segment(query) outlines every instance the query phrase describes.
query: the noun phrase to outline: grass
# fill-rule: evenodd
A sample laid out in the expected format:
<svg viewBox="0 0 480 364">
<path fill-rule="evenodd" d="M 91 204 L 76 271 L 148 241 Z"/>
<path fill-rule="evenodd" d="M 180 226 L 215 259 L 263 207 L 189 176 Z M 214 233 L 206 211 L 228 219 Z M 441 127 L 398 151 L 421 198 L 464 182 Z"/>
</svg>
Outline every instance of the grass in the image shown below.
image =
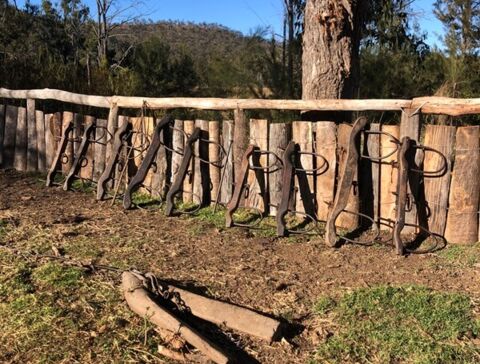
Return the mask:
<svg viewBox="0 0 480 364">
<path fill-rule="evenodd" d="M 473 314 L 473 304 L 468 296 L 455 293 L 436 292 L 424 287 L 414 286 L 393 287 L 387 286 L 376 287 L 356 290 L 336 300 L 326 296 L 319 299 L 314 308 L 315 313 L 326 322 L 333 322 L 335 333 L 324 340 L 318 347 L 312 363 L 335 363 L 339 362 L 376 363 L 478 363 L 480 359 L 480 347 L 478 343 L 480 332 L 480 322 Z"/>
<path fill-rule="evenodd" d="M 437 254 L 440 259 L 440 264 L 451 267 L 464 268 L 470 268 L 479 263 L 480 263 L 480 241 L 475 244 L 471 245 L 454 245 L 450 244 L 444 249 L 438 252 Z"/>
</svg>

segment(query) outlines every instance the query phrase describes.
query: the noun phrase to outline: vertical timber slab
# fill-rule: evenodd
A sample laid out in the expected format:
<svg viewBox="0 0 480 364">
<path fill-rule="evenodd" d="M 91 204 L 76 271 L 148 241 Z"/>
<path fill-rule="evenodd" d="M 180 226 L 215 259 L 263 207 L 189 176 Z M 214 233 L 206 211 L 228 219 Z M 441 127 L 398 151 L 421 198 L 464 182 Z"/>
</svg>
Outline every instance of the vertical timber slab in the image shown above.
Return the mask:
<svg viewBox="0 0 480 364">
<path fill-rule="evenodd" d="M 117 105 L 113 104 L 110 109 L 107 120 L 107 130 L 110 136 L 107 141 L 106 150 L 106 155 L 105 164 L 113 157 L 112 155 L 114 139 L 114 136 L 118 126 L 118 113 L 119 109 Z M 117 168 L 112 175 L 113 181 L 107 181 L 107 185 L 110 189 L 116 181 L 115 179 L 117 174 Z"/>
<path fill-rule="evenodd" d="M 236 109 L 234 112 L 234 137 L 233 150 L 234 172 L 234 181 L 237 180 L 240 169 L 242 158 L 245 151 L 248 145 L 249 133 L 249 126 L 247 120 L 245 116 L 244 110 L 240 109 Z"/>
<path fill-rule="evenodd" d="M 184 124 L 183 120 L 175 120 L 174 125 L 172 132 L 172 165 L 171 169 L 172 177 L 172 181 L 175 181 L 182 159 L 184 148 L 184 133 L 183 135 Z"/>
<path fill-rule="evenodd" d="M 183 203 L 189 203 L 194 202 L 192 192 L 193 194 L 194 166 L 194 158 L 192 158 L 187 174 L 184 181 L 183 188 Z M 184 124 L 184 131 L 187 135 L 187 138 L 192 134 L 195 127 L 195 122 L 192 120 L 185 120 L 183 124 Z M 183 142 L 186 143 L 186 138 Z"/>
<path fill-rule="evenodd" d="M 45 119 L 44 112 L 40 110 L 36 110 L 35 115 L 35 124 L 37 139 L 37 167 L 39 172 L 43 173 L 47 171 L 46 156 L 46 142 Z"/>
<path fill-rule="evenodd" d="M 379 223 L 380 213 L 380 163 L 375 161 L 371 163 L 371 178 L 372 184 L 373 206 L 373 213 L 372 217 L 377 224 Z M 380 142 L 380 135 L 376 134 L 371 134 L 367 136 L 366 146 L 367 148 L 367 152 L 370 157 L 377 158 L 381 157 Z M 380 131 L 380 123 L 371 123 L 370 126 L 370 130 L 376 132 Z"/>
<path fill-rule="evenodd" d="M 271 123 L 269 133 L 269 150 L 277 156 L 269 155 L 268 165 L 271 166 L 278 165 L 282 162 L 284 152 L 291 138 L 291 124 L 283 123 Z M 268 175 L 268 187 L 270 203 L 270 215 L 276 216 L 277 209 L 280 204 L 282 196 L 282 187 L 283 185 L 282 180 L 283 170 L 280 168 Z"/>
<path fill-rule="evenodd" d="M 154 127 L 154 123 L 155 121 L 153 117 L 144 117 L 144 132 L 145 134 L 143 140 L 142 152 L 142 156 L 141 161 L 145 158 L 147 151 L 152 139 Z M 144 180 L 143 184 L 144 188 L 139 190 L 144 193 L 148 193 L 151 191 L 153 176 L 153 171 L 151 167 L 147 173 Z"/>
<path fill-rule="evenodd" d="M 316 211 L 307 211 L 312 208 L 307 207 L 309 206 L 315 206 L 314 201 L 315 197 L 314 180 L 314 176 L 312 172 L 305 172 L 297 171 L 297 177 L 295 180 L 296 191 L 295 202 L 295 210 L 302 213 L 305 212 L 312 216 L 316 216 Z M 299 151 L 304 152 L 313 152 L 313 123 L 309 121 L 294 121 L 292 124 L 292 140 L 299 145 Z M 300 160 L 302 169 L 312 170 L 314 165 L 314 157 L 311 155 L 301 155 Z M 307 183 L 301 181 L 305 179 Z"/>
<path fill-rule="evenodd" d="M 229 202 L 232 196 L 233 192 L 234 165 L 233 164 L 233 152 L 234 130 L 234 122 L 231 120 L 224 120 L 222 124 L 222 144 L 224 149 L 227 154 L 226 161 L 223 172 L 223 179 L 221 189 L 221 202 L 225 204 Z"/>
<path fill-rule="evenodd" d="M 0 105 L 0 168 L 4 167 L 3 166 L 3 154 L 4 146 L 3 142 L 4 142 L 5 122 L 5 105 Z"/>
<path fill-rule="evenodd" d="M 337 150 L 338 170 L 341 170 L 342 166 L 346 161 L 346 153 L 349 143 L 352 126 L 351 124 L 342 123 L 338 125 L 337 132 Z M 359 212 L 359 199 L 358 176 L 358 162 L 355 168 L 354 177 L 347 205 L 345 209 L 348 211 L 356 213 Z M 349 230 L 353 230 L 357 228 L 359 224 L 359 216 L 352 214 L 343 212 L 339 216 L 336 223 L 338 227 L 344 228 Z"/>
<path fill-rule="evenodd" d="M 27 118 L 27 113 L 25 107 L 19 107 L 18 110 L 17 126 L 16 131 L 15 145 L 14 164 L 14 168 L 18 171 L 22 171 L 22 172 L 27 170 L 27 151 L 28 141 Z"/>
<path fill-rule="evenodd" d="M 209 170 L 210 174 L 210 179 L 212 188 L 211 191 L 211 200 L 213 203 L 217 199 L 217 195 L 220 199 L 219 190 L 220 192 L 220 177 L 221 169 L 220 167 L 222 162 L 221 157 L 219 145 L 220 143 L 220 121 L 209 121 L 208 125 L 209 131 L 209 135 L 210 141 L 215 143 L 209 143 L 208 147 L 209 149 L 208 153 L 210 162 L 214 162 L 210 166 Z"/>
<path fill-rule="evenodd" d="M 380 221 L 387 223 L 396 219 L 395 209 L 398 174 L 398 169 L 394 167 L 391 163 L 397 160 L 397 156 L 394 152 L 390 157 L 386 158 L 381 161 L 380 174 L 381 181 L 380 184 Z M 383 133 L 380 137 L 381 151 L 381 156 L 387 155 L 393 152 L 397 148 L 395 144 L 391 142 L 391 138 Z M 399 140 L 400 129 L 398 125 L 382 125 L 381 130 L 392 135 Z M 380 225 L 380 229 L 385 230 L 390 229 L 384 225 Z"/>
<path fill-rule="evenodd" d="M 267 192 L 268 184 L 268 173 L 260 169 L 254 170 L 250 169 L 248 175 L 247 182 L 249 186 L 249 193 L 244 206 L 256 208 L 263 212 L 268 212 L 268 196 Z M 249 144 L 252 144 L 256 146 L 261 150 L 269 150 L 269 143 L 268 139 L 269 133 L 269 122 L 265 119 L 250 119 L 250 137 Z M 256 164 L 255 160 L 258 159 L 258 166 L 265 169 L 268 165 L 268 155 L 262 155 L 260 156 L 253 154 L 249 162 L 254 165 Z"/>
<path fill-rule="evenodd" d="M 93 180 L 94 162 L 94 147 L 95 133 L 92 133 L 87 150 L 84 157 L 85 159 L 79 172 L 80 177 L 89 180 Z M 84 125 L 88 125 L 95 122 L 95 117 L 86 115 L 85 118 Z"/>
<path fill-rule="evenodd" d="M 449 206 L 445 233 L 445 237 L 449 243 L 460 244 L 468 244 L 475 243 L 478 238 L 478 211 L 480 200 L 480 126 L 457 127 L 455 149 L 455 160 L 453 168 L 450 190 L 449 201 Z"/>
<path fill-rule="evenodd" d="M 81 139 L 83 134 L 84 126 L 84 116 L 81 114 L 75 113 L 74 116 L 74 121 L 73 140 L 74 138 L 73 146 L 74 154 L 76 155 L 81 143 Z"/>
<path fill-rule="evenodd" d="M 400 140 L 407 135 L 411 140 L 416 142 L 418 145 L 420 140 L 421 120 L 421 115 L 414 109 L 404 109 L 401 116 L 400 131 Z M 409 224 L 417 224 L 417 209 L 415 204 L 411 202 L 411 207 L 409 211 L 406 211 L 405 216 L 405 222 Z M 410 183 L 408 185 L 408 193 L 411 197 L 417 191 L 419 187 L 418 182 L 419 182 L 417 177 L 412 175 L 410 179 Z M 416 231 L 415 227 L 409 226 L 405 226 L 403 230 L 404 233 L 412 233 Z"/>
<path fill-rule="evenodd" d="M 193 196 L 193 203 L 200 203 L 204 206 L 210 204 L 210 171 L 209 164 L 204 162 L 209 160 L 209 148 L 208 144 L 209 136 L 209 122 L 205 120 L 195 120 L 195 126 L 201 129 L 200 140 L 194 145 L 194 153 L 196 157 L 194 157 L 194 173 Z"/>
<path fill-rule="evenodd" d="M 47 172 L 50 167 L 53 161 L 56 149 L 55 132 L 56 114 L 45 114 L 45 156 L 46 166 Z"/>
<path fill-rule="evenodd" d="M 71 168 L 73 162 L 73 158 L 74 154 L 72 136 L 73 138 L 73 133 L 70 133 L 69 137 L 69 141 L 65 150 L 65 153 L 66 157 L 64 161 L 62 157 L 62 175 L 66 175 Z M 64 111 L 63 113 L 62 126 L 62 130 L 64 130 L 67 126 L 68 128 L 69 123 L 74 121 L 74 114 L 71 112 Z M 58 134 L 57 139 L 59 136 Z"/>
<path fill-rule="evenodd" d="M 316 164 L 317 169 L 325 163 L 327 163 L 325 167 L 320 172 L 324 171 L 324 173 L 316 175 L 316 187 L 317 217 L 319 221 L 327 221 L 329 206 L 333 203 L 335 187 L 335 178 L 337 159 L 336 153 L 337 143 L 337 128 L 335 122 L 321 121 L 316 123 L 315 147 L 315 152 L 324 158 L 317 157 Z"/>
<path fill-rule="evenodd" d="M 107 141 L 109 137 L 107 131 L 107 120 L 103 119 L 97 119 L 95 135 L 94 151 L 93 179 L 96 183 L 104 171 L 106 164 L 106 149 Z"/>
<path fill-rule="evenodd" d="M 3 159 L 2 168 L 11 168 L 14 166 L 14 162 L 16 139 L 16 133 L 18 118 L 18 107 L 7 105 L 5 112 L 5 127 L 3 145 Z"/>
<path fill-rule="evenodd" d="M 428 223 L 429 231 L 439 234 L 443 236 L 445 230 L 451 177 L 451 165 L 454 147 L 455 137 L 455 127 L 440 125 L 426 125 L 424 145 L 435 149 L 442 153 L 447 158 L 447 171 L 442 177 L 431 177 L 425 176 L 425 199 L 430 211 L 430 215 Z M 425 152 L 424 171 L 435 171 L 442 167 L 442 158 L 435 153 L 429 152 Z"/>
<path fill-rule="evenodd" d="M 158 149 L 156 156 L 155 163 L 156 167 L 152 177 L 151 190 L 152 196 L 159 197 L 165 197 L 167 187 L 170 183 L 167 176 L 168 168 L 167 151 L 165 147 L 166 143 L 170 144 L 168 140 L 168 136 L 166 134 L 170 132 L 170 128 L 166 128 L 160 135 L 161 144 Z M 157 118 L 155 126 L 159 123 L 161 119 Z"/>
<path fill-rule="evenodd" d="M 35 99 L 27 99 L 26 106 L 27 104 L 27 132 L 28 136 L 27 147 L 27 172 L 34 172 L 38 170 L 38 155 L 36 119 L 35 112 Z"/>
<path fill-rule="evenodd" d="M 131 176 L 130 171 L 130 165 L 128 157 L 129 152 L 129 148 L 124 147 L 120 149 L 119 156 L 117 163 L 119 163 L 116 170 L 117 175 L 120 180 L 119 181 L 115 181 L 117 184 L 115 188 L 123 183 L 125 187 L 128 185 Z M 129 117 L 124 115 L 118 115 L 118 129 L 122 129 L 125 125 L 129 123 Z"/>
</svg>

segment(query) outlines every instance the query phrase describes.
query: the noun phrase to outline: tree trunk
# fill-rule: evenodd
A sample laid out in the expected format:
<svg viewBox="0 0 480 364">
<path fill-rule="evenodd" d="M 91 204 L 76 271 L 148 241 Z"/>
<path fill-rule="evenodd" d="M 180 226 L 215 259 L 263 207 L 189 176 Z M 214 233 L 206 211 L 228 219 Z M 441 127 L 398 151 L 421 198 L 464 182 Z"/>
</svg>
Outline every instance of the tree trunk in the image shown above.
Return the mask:
<svg viewBox="0 0 480 364">
<path fill-rule="evenodd" d="M 302 99 L 353 98 L 358 72 L 358 53 L 362 22 L 360 17 L 365 0 L 308 0 L 305 9 L 305 29 L 303 37 L 302 76 L 303 93 Z"/>
</svg>

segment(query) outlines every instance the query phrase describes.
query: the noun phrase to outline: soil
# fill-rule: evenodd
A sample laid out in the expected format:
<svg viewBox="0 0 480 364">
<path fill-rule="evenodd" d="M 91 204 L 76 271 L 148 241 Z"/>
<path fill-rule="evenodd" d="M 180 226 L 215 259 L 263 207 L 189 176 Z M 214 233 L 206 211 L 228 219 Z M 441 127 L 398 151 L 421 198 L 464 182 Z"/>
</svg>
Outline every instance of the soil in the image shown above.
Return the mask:
<svg viewBox="0 0 480 364">
<path fill-rule="evenodd" d="M 311 308 L 321 295 L 337 296 L 355 288 L 379 285 L 424 285 L 438 290 L 462 292 L 476 298 L 480 297 L 480 271 L 477 266 L 469 267 L 446 266 L 437 254 L 412 255 L 399 258 L 392 247 L 345 245 L 337 249 L 327 248 L 319 237 L 304 237 L 297 239 L 260 238 L 250 231 L 238 228 L 220 229 L 212 223 L 185 216 L 166 218 L 160 209 L 137 209 L 124 211 L 120 204 L 110 205 L 110 201 L 96 202 L 93 193 L 64 191 L 59 187 L 45 187 L 41 177 L 23 175 L 10 172 L 0 172 L 0 211 L 3 216 L 10 216 L 18 226 L 41 226 L 45 228 L 56 227 L 67 241 L 65 249 L 73 255 L 75 251 L 84 252 L 84 257 L 90 257 L 100 264 L 112 264 L 123 268 L 135 266 L 139 270 L 153 272 L 160 278 L 225 301 L 251 308 L 286 321 L 290 324 L 286 341 L 269 344 L 242 335 L 236 336 L 242 349 L 251 357 L 263 363 L 304 363 L 310 359 L 318 341 L 319 327 Z M 75 239 L 77 245 L 79 236 L 83 235 L 85 247 L 77 246 L 76 250 L 68 246 L 68 239 Z"/>
</svg>

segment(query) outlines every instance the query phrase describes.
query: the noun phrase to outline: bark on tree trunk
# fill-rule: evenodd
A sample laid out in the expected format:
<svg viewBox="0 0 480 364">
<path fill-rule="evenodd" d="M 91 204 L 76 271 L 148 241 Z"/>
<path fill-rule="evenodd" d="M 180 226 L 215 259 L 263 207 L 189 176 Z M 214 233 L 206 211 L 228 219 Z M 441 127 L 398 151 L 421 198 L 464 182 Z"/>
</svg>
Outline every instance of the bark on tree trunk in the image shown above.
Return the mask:
<svg viewBox="0 0 480 364">
<path fill-rule="evenodd" d="M 348 98 L 353 98 L 358 72 L 358 52 L 362 21 L 361 16 L 364 0 L 307 0 L 305 12 L 305 29 L 303 37 L 302 74 L 303 99 Z"/>
</svg>

